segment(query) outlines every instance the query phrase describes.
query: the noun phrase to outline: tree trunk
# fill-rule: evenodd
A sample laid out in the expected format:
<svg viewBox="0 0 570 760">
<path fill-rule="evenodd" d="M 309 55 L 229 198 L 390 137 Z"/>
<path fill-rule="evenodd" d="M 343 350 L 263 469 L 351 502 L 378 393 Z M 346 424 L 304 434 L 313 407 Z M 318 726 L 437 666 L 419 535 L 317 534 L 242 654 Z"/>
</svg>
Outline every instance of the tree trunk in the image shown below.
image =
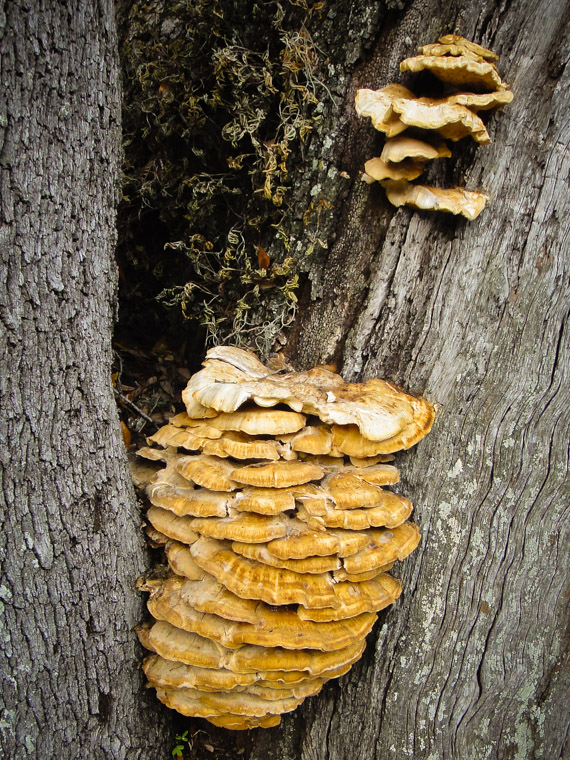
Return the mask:
<svg viewBox="0 0 570 760">
<path fill-rule="evenodd" d="M 376 626 L 364 659 L 344 678 L 329 685 L 275 729 L 255 731 L 239 739 L 248 760 L 384 760 L 389 757 L 440 760 L 560 758 L 568 751 L 567 576 L 568 333 L 567 329 L 568 107 L 569 5 L 551 0 L 441 4 L 428 0 L 386 4 L 328 2 L 319 29 L 311 30 L 323 54 L 323 81 L 334 100 L 323 103 L 324 130 L 315 133 L 294 190 L 298 229 L 290 244 L 307 276 L 298 317 L 285 349 L 299 368 L 334 359 L 348 380 L 381 375 L 442 404 L 435 430 L 415 450 L 399 456 L 403 492 L 414 500 L 423 539 L 420 549 L 401 566 L 404 595 Z M 1 563 L 3 711 L 0 723 L 2 755 L 9 758 L 166 757 L 166 712 L 153 697 L 140 694 L 139 649 L 131 629 L 143 613 L 133 582 L 147 564 L 119 433 L 110 380 L 112 319 L 116 282 L 112 253 L 118 154 L 118 81 L 111 4 L 21 2 L 8 4 L 1 19 L 3 80 L 9 109 L 1 127 L 2 285 L 0 295 L 3 358 L 2 495 L 3 525 Z M 418 46 L 454 30 L 499 52 L 501 73 L 514 89 L 515 102 L 489 120 L 493 145 L 476 149 L 465 141 L 453 147 L 454 158 L 433 171 L 434 184 L 485 188 L 493 198 L 476 222 L 390 207 L 381 189 L 359 182 L 364 161 L 378 153 L 381 141 L 368 121 L 355 118 L 354 91 L 402 80 L 397 65 Z M 321 241 L 329 250 L 303 257 Z"/>
<path fill-rule="evenodd" d="M 315 760 L 384 760 L 389 757 L 440 760 L 562 758 L 569 749 L 568 590 L 568 307 L 569 129 L 569 4 L 550 0 L 441 4 L 431 0 L 415 0 L 396 13 L 358 3 L 346 11 L 337 6 L 334 22 L 348 45 L 343 59 L 335 62 L 334 81 L 348 76 L 339 110 L 328 109 L 330 130 L 324 140 L 312 142 L 308 164 L 295 192 L 299 210 L 324 199 L 334 206 L 318 235 L 330 244 L 326 255 L 309 259 L 300 308 L 286 351 L 299 369 L 335 360 L 346 379 L 383 376 L 442 405 L 432 433 L 414 450 L 396 457 L 403 474 L 402 491 L 415 502 L 415 518 L 424 536 L 419 549 L 400 568 L 405 593 L 374 629 L 365 658 L 338 682 L 333 682 L 274 730 L 251 734 L 246 757 Z M 487 208 L 476 221 L 391 207 L 380 188 L 359 182 L 365 160 L 378 154 L 382 141 L 367 120 L 357 119 L 353 104 L 356 89 L 404 81 L 397 64 L 421 46 L 453 30 L 500 53 L 499 70 L 514 91 L 514 103 L 488 120 L 493 143 L 481 149 L 463 142 L 452 147 L 454 157 L 434 173 L 435 185 L 485 189 L 492 196 Z M 360 24 L 365 50 L 354 42 Z M 297 251 L 305 244 L 299 232 Z"/>
<path fill-rule="evenodd" d="M 0 126 L 2 243 L 0 301 L 2 360 L 1 493 L 1 572 L 2 709 L 0 751 L 4 758 L 157 758 L 165 756 L 165 711 L 141 692 L 140 651 L 133 628 L 142 615 L 142 601 L 133 589 L 137 576 L 147 565 L 139 516 L 130 481 L 111 386 L 111 337 L 117 281 L 113 253 L 120 146 L 119 83 L 112 2 L 19 2 L 6 3 L 0 14 L 5 112 Z"/>
</svg>

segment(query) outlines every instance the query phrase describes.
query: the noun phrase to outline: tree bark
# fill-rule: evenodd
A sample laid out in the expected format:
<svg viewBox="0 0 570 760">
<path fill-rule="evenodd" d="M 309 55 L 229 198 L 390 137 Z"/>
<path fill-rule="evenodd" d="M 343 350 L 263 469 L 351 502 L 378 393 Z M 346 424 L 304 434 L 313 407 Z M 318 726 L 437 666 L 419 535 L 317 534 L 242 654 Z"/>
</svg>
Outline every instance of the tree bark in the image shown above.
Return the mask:
<svg viewBox="0 0 570 760">
<path fill-rule="evenodd" d="M 319 232 L 329 251 L 306 261 L 307 280 L 286 352 L 299 368 L 334 360 L 347 380 L 383 376 L 442 405 L 432 433 L 414 450 L 396 457 L 403 474 L 402 491 L 415 502 L 415 518 L 424 536 L 419 549 L 401 567 L 404 595 L 374 629 L 364 660 L 285 720 L 280 728 L 252 733 L 245 756 L 253 759 L 308 760 L 384 760 L 389 757 L 440 760 L 563 758 L 569 750 L 568 589 L 568 342 L 569 92 L 569 4 L 545 0 L 441 5 L 433 0 L 415 0 L 396 12 L 358 2 L 349 11 L 335 6 L 335 22 L 350 48 L 335 64 L 334 81 L 347 77 L 338 109 L 328 108 L 330 129 L 324 140 L 312 142 L 308 165 L 295 191 L 299 212 L 323 198 L 334 207 Z M 365 160 L 379 154 L 382 141 L 367 120 L 358 120 L 353 108 L 355 89 L 408 81 L 399 74 L 398 62 L 444 33 L 455 31 L 500 53 L 499 70 L 514 91 L 514 103 L 488 120 L 493 143 L 485 149 L 462 143 L 453 145 L 453 158 L 434 172 L 434 185 L 485 189 L 492 196 L 487 208 L 476 221 L 391 207 L 380 188 L 359 182 Z M 300 231 L 295 245 L 300 259 L 306 242 Z M 361 24 L 361 42 L 353 42 Z"/>
<path fill-rule="evenodd" d="M 5 110 L 0 127 L 0 182 L 2 229 L 0 302 L 2 419 L 0 438 L 2 534 L 0 538 L 2 687 L 1 753 L 4 758 L 164 758 L 166 739 L 165 712 L 141 692 L 140 651 L 133 628 L 142 615 L 142 602 L 133 587 L 138 574 L 148 565 L 111 387 L 111 340 L 117 280 L 113 255 L 115 215 L 120 154 L 119 82 L 112 2 L 22 0 L 6 3 L 0 12 L 1 50 Z"/>
<path fill-rule="evenodd" d="M 298 229 L 290 241 L 306 276 L 299 314 L 286 349 L 299 368 L 334 359 L 348 380 L 381 375 L 442 405 L 434 431 L 414 451 L 398 456 L 403 492 L 415 501 L 422 547 L 401 566 L 405 594 L 377 625 L 364 659 L 344 678 L 329 685 L 275 729 L 254 731 L 239 740 L 249 760 L 383 760 L 388 757 L 440 760 L 560 758 L 568 751 L 568 491 L 565 480 L 568 460 L 568 195 L 569 5 L 552 0 L 440 4 L 431 0 L 386 5 L 361 0 L 326 5 L 316 39 L 326 56 L 323 80 L 334 100 L 322 105 L 327 129 L 314 136 L 295 189 Z M 119 155 L 118 79 L 111 4 L 32 2 L 8 3 L 0 17 L 2 66 L 8 110 L 0 125 L 2 228 L 0 314 L 2 331 L 1 534 L 2 751 L 7 758 L 162 757 L 168 754 L 165 709 L 140 693 L 139 649 L 131 628 L 142 616 L 142 604 L 133 587 L 137 574 L 147 566 L 110 386 L 111 335 L 116 279 L 112 257 L 115 198 Z M 442 34 L 454 30 L 499 52 L 501 73 L 514 89 L 515 102 L 489 120 L 493 143 L 488 148 L 454 145 L 454 158 L 432 172 L 440 187 L 459 183 L 488 190 L 493 200 L 476 222 L 390 207 L 380 189 L 359 182 L 364 161 L 378 153 L 381 141 L 367 120 L 357 120 L 352 103 L 356 89 L 400 80 L 398 61 Z M 322 240 L 327 252 L 303 257 L 308 245 Z"/>
</svg>

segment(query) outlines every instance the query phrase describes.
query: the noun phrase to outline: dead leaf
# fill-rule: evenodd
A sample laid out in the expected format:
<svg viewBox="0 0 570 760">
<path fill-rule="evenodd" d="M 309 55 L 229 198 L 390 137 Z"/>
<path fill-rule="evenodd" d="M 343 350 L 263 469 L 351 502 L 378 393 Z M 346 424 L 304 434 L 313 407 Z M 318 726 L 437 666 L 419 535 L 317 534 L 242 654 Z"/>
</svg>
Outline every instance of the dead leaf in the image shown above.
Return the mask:
<svg viewBox="0 0 570 760">
<path fill-rule="evenodd" d="M 258 263 L 260 269 L 268 270 L 270 265 L 270 259 L 265 249 L 261 245 L 257 245 L 258 253 Z"/>
</svg>

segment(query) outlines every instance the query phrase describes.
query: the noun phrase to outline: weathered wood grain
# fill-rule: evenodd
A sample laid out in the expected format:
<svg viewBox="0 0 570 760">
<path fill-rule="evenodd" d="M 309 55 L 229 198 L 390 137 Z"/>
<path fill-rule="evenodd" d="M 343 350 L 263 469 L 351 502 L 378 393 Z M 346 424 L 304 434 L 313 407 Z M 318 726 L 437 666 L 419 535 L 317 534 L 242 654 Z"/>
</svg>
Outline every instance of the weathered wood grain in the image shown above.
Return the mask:
<svg viewBox="0 0 570 760">
<path fill-rule="evenodd" d="M 1 347 L 0 502 L 2 529 L 0 536 L 0 654 L 1 684 L 0 755 L 4 758 L 156 758 L 165 756 L 164 712 L 142 690 L 143 677 L 137 667 L 142 652 L 132 629 L 142 615 L 142 601 L 133 588 L 138 574 L 148 565 L 138 514 L 125 459 L 111 385 L 111 337 L 116 284 L 114 224 L 120 154 L 120 96 L 112 3 L 21 1 L 2 4 L 0 23 L 3 115 L 0 124 L 0 214 L 2 219 L 0 255 L 0 343 Z"/>
<path fill-rule="evenodd" d="M 352 672 L 284 720 L 282 728 L 252 734 L 247 757 L 313 760 L 384 760 L 391 757 L 433 760 L 531 759 L 567 757 L 569 736 L 568 603 L 568 536 L 570 497 L 567 477 L 569 428 L 568 335 L 570 233 L 569 4 L 558 2 L 477 3 L 465 6 L 417 0 L 396 13 L 379 13 L 374 20 L 377 35 L 356 66 L 344 61 L 349 78 L 326 145 L 312 143 L 311 150 L 322 162 L 298 187 L 299 207 L 323 191 L 336 208 L 323 234 L 330 250 L 306 263 L 308 279 L 287 353 L 300 368 L 336 359 L 347 378 L 386 377 L 426 396 L 442 407 L 432 434 L 414 450 L 397 457 L 403 473 L 402 491 L 412 498 L 424 541 L 402 568 L 404 596 L 383 618 L 371 638 L 366 657 Z M 499 69 L 514 90 L 514 103 L 488 120 L 493 143 L 485 149 L 459 143 L 451 160 L 433 173 L 436 185 L 459 183 L 489 191 L 492 200 L 476 222 L 390 207 L 380 189 L 357 180 L 365 160 L 377 154 L 382 141 L 366 120 L 358 121 L 351 106 L 356 88 L 404 81 L 396 66 L 401 59 L 447 31 L 457 31 L 499 52 Z M 340 170 L 351 175 L 343 188 Z"/>
</svg>

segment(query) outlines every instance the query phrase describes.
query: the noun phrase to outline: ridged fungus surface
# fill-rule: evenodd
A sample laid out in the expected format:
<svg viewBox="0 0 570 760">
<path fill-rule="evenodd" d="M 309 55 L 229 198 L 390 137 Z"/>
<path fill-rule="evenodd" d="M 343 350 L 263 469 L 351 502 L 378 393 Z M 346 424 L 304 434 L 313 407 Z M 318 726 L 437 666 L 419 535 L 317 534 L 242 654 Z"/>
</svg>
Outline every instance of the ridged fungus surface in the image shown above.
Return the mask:
<svg viewBox="0 0 570 760">
<path fill-rule="evenodd" d="M 349 384 L 328 368 L 318 367 L 306 372 L 276 372 L 264 366 L 252 353 L 230 346 L 209 350 L 203 369 L 191 378 L 183 395 L 186 411 L 148 439 L 149 446 L 138 453 L 160 467 L 147 485 L 149 533 L 155 546 L 163 546 L 169 569 L 142 577 L 138 586 L 149 593 L 148 608 L 152 618 L 137 629 L 142 645 L 151 652 L 142 668 L 161 701 L 185 715 L 204 717 L 216 725 L 237 730 L 278 725 L 281 714 L 293 710 L 307 697 L 317 694 L 328 680 L 342 676 L 361 655 L 378 611 L 392 604 L 401 593 L 401 582 L 388 573 L 393 564 L 407 557 L 419 544 L 420 532 L 409 520 L 412 503 L 386 487 L 398 483 L 399 471 L 387 462 L 393 452 L 411 447 L 430 431 L 434 418 L 434 406 L 381 380 Z"/>
<path fill-rule="evenodd" d="M 445 140 L 455 142 L 469 136 L 478 144 L 486 145 L 492 140 L 478 112 L 501 107 L 511 102 L 513 95 L 508 86 L 501 78 L 495 65 L 498 55 L 458 35 L 444 35 L 437 43 L 420 47 L 417 56 L 405 59 L 400 65 L 401 72 L 428 72 L 440 82 L 445 94 L 438 98 L 420 97 L 400 84 L 390 84 L 378 90 L 360 89 L 356 93 L 355 106 L 357 115 L 370 118 L 373 126 L 387 136 L 381 156 L 366 160 L 362 180 L 369 184 L 378 181 L 383 185 L 389 201 L 396 207 L 407 206 L 418 209 L 447 212 L 473 220 L 481 213 L 488 199 L 484 193 L 460 188 L 440 188 L 412 183 L 423 172 L 428 160 L 452 156 Z"/>
</svg>

